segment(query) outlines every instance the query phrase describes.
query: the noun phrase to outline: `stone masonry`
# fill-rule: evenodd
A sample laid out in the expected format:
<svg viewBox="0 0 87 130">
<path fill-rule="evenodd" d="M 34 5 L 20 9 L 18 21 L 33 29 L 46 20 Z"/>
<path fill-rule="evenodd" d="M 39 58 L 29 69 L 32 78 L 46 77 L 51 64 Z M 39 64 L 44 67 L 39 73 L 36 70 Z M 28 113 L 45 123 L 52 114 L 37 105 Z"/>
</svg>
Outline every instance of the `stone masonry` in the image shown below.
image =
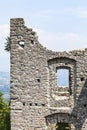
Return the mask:
<svg viewBox="0 0 87 130">
<path fill-rule="evenodd" d="M 68 123 L 70 127 L 70 130 L 87 130 L 87 49 L 81 50 L 76 50 L 68 52 L 54 52 L 45 48 L 39 43 L 38 38 L 36 34 L 31 28 L 27 28 L 24 23 L 24 21 L 21 17 L 16 19 L 11 19 L 10 24 L 10 28 L 11 50 L 11 130 L 55 130 L 56 128 L 56 124 L 61 122 L 62 123 Z M 57 84 L 57 69 L 68 69 L 69 71 L 69 86 L 63 87 L 59 87 Z"/>
</svg>

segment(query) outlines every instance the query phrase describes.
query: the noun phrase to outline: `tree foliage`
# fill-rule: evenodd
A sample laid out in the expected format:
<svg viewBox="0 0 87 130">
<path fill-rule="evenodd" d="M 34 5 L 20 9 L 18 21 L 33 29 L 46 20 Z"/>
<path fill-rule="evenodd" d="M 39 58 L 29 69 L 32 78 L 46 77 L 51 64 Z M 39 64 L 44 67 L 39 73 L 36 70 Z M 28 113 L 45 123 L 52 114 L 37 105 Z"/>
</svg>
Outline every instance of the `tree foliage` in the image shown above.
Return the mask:
<svg viewBox="0 0 87 130">
<path fill-rule="evenodd" d="M 8 53 L 9 51 L 10 53 L 11 45 L 10 37 L 8 37 L 7 36 L 5 45 L 5 49 Z"/>
<path fill-rule="evenodd" d="M 0 91 L 0 130 L 10 130 L 10 110 L 9 103 L 6 103 L 3 98 L 3 95 Z"/>
<path fill-rule="evenodd" d="M 70 130 L 70 127 L 68 123 L 60 122 L 61 123 L 57 123 L 55 127 L 56 129 L 57 130 Z"/>
</svg>

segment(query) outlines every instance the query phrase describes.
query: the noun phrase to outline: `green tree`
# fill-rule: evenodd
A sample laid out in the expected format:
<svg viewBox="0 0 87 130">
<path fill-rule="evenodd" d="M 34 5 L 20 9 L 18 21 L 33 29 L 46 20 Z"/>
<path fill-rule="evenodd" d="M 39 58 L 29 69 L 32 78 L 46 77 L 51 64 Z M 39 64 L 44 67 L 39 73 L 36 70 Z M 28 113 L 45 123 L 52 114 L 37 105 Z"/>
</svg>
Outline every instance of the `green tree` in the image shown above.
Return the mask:
<svg viewBox="0 0 87 130">
<path fill-rule="evenodd" d="M 57 130 L 70 130 L 70 127 L 68 123 L 60 122 L 61 123 L 57 123 L 55 127 L 56 129 Z"/>
<path fill-rule="evenodd" d="M 11 45 L 10 37 L 8 37 L 7 36 L 5 45 L 5 49 L 8 53 L 9 51 L 10 53 Z"/>
<path fill-rule="evenodd" d="M 9 103 L 6 103 L 3 98 L 3 95 L 0 91 L 0 130 L 10 130 L 10 110 Z"/>
</svg>

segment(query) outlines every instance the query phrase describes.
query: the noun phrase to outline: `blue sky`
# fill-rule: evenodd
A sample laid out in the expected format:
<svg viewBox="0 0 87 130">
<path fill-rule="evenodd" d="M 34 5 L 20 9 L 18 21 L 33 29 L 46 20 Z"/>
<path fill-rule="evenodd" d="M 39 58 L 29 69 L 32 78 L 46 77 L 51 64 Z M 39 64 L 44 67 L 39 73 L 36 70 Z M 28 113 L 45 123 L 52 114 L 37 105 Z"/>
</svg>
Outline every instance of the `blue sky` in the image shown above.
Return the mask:
<svg viewBox="0 0 87 130">
<path fill-rule="evenodd" d="M 87 48 L 87 0 L 6 0 L 8 1 L 4 0 L 0 2 L 0 17 L 1 15 L 0 24 L 0 71 L 9 71 L 10 69 L 10 58 L 9 53 L 5 52 L 4 49 L 5 38 L 8 36 L 9 36 L 9 32 L 10 18 L 17 18 L 21 17 L 25 19 L 25 24 L 29 27 L 31 27 L 36 31 L 39 38 L 40 43 L 47 47 L 49 49 L 56 51 L 67 51 L 75 49 L 78 49 Z"/>
</svg>

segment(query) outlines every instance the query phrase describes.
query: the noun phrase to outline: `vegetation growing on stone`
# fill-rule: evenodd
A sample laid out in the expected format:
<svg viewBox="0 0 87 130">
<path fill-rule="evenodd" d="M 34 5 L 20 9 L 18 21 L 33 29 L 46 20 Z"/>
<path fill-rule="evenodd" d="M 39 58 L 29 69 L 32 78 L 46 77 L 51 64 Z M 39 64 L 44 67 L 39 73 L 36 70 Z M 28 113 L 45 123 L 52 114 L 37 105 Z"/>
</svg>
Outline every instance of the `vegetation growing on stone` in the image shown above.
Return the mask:
<svg viewBox="0 0 87 130">
<path fill-rule="evenodd" d="M 10 45 L 11 41 L 10 43 L 10 37 L 8 37 L 6 38 L 5 49 L 8 53 L 9 52 L 11 48 Z"/>
</svg>

